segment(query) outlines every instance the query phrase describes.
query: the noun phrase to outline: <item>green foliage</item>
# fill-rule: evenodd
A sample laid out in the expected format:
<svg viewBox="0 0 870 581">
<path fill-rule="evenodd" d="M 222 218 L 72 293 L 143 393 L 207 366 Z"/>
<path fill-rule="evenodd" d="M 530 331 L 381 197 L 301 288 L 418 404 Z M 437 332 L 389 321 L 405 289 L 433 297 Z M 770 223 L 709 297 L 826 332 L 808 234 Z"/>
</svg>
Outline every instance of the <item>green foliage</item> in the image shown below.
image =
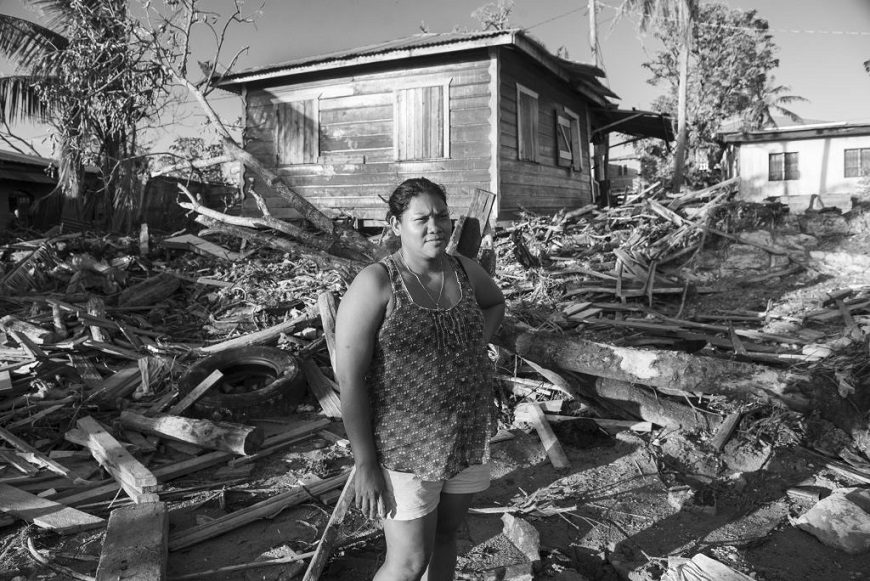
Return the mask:
<svg viewBox="0 0 870 581">
<path fill-rule="evenodd" d="M 485 31 L 490 30 L 505 30 L 510 28 L 510 15 L 514 7 L 514 0 L 499 0 L 496 2 L 491 2 L 480 6 L 470 15 L 477 20 L 479 24 L 479 30 Z"/>
<path fill-rule="evenodd" d="M 177 166 L 187 161 L 205 160 L 225 155 L 224 146 L 218 142 L 207 144 L 203 137 L 177 137 L 169 147 L 169 154 L 161 156 L 154 163 L 155 168 L 170 166 Z M 169 172 L 167 175 L 184 179 L 191 178 L 195 180 L 215 184 L 226 183 L 220 164 L 200 169 L 190 167 Z"/>
<path fill-rule="evenodd" d="M 134 210 L 136 173 L 141 167 L 134 158 L 139 123 L 156 115 L 168 80 L 163 70 L 153 59 L 153 39 L 142 40 L 137 36 L 138 24 L 128 13 L 126 0 L 30 0 L 31 4 L 43 9 L 50 27 L 44 27 L 13 17 L 0 18 L 0 52 L 16 62 L 26 81 L 15 86 L 9 81 L 0 80 L 0 94 L 6 96 L 0 103 L 4 118 L 46 120 L 53 126 L 59 155 L 59 181 L 66 196 L 75 198 L 82 194 L 81 180 L 84 165 L 95 165 L 101 170 L 102 186 L 95 199 L 84 201 L 103 207 L 98 213 L 110 218 L 114 210 Z"/>
<path fill-rule="evenodd" d="M 773 85 L 771 73 L 778 66 L 777 49 L 766 20 L 758 16 L 756 11 L 742 11 L 719 4 L 711 3 L 699 5 L 693 30 L 687 84 L 687 100 L 688 150 L 692 152 L 686 168 L 686 182 L 694 186 L 702 186 L 719 180 L 715 167 L 721 156 L 721 148 L 715 138 L 725 122 L 737 120 L 746 128 L 758 128 L 762 123 L 772 121 L 772 111 L 796 118 L 795 114 L 781 106 L 802 99 L 782 94 L 789 88 Z M 663 20 L 655 35 L 665 47 L 642 65 L 652 73 L 650 84 L 664 87 L 666 91 L 652 106 L 654 110 L 674 115 L 677 108 L 677 95 L 679 79 L 678 58 L 681 45 L 679 38 L 679 24 L 672 20 Z M 665 179 L 673 163 L 672 155 L 659 145 L 642 140 L 635 148 L 642 156 L 645 173 L 658 179 Z"/>
</svg>

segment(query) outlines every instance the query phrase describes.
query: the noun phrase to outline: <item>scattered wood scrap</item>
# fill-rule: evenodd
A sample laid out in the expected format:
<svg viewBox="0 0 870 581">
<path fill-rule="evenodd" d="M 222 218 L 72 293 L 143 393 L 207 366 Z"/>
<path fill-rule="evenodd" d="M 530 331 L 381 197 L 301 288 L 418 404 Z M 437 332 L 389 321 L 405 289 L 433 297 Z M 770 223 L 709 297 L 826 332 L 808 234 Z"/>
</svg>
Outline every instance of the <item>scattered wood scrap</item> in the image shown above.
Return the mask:
<svg viewBox="0 0 870 581">
<path fill-rule="evenodd" d="M 37 496 L 6 484 L 0 483 L 0 509 L 37 526 L 62 534 L 71 534 L 103 526 L 105 523 L 104 519 L 91 515 L 48 499 Z"/>
</svg>

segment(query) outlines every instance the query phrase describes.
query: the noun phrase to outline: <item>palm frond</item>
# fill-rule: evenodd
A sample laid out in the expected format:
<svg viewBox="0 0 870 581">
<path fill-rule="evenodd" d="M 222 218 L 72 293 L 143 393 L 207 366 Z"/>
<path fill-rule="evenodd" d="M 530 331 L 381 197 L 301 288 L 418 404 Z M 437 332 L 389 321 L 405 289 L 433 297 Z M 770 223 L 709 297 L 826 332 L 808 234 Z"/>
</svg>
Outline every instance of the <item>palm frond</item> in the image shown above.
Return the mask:
<svg viewBox="0 0 870 581">
<path fill-rule="evenodd" d="M 0 54 L 5 56 L 20 67 L 28 68 L 37 63 L 48 54 L 65 49 L 68 45 L 68 40 L 62 35 L 48 28 L 21 18 L 0 14 Z"/>
<path fill-rule="evenodd" d="M 27 75 L 0 77 L 0 122 L 6 122 L 13 123 L 25 120 L 44 121 L 49 118 L 51 111 L 51 106 L 42 99 L 36 87 L 36 82 L 40 79 Z"/>
</svg>

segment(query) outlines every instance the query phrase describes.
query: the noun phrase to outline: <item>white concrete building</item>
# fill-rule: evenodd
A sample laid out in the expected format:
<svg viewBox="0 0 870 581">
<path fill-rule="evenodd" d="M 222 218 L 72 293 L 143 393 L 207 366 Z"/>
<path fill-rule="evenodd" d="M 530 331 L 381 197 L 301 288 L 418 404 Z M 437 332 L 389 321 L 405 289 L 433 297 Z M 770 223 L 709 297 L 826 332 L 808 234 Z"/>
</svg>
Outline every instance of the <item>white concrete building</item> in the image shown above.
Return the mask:
<svg viewBox="0 0 870 581">
<path fill-rule="evenodd" d="M 795 212 L 807 209 L 813 196 L 817 195 L 823 206 L 836 206 L 846 210 L 851 209 L 853 197 L 870 200 L 870 148 L 870 122 L 858 123 L 839 123 L 804 125 L 747 132 L 729 132 L 720 134 L 720 140 L 726 148 L 723 164 L 725 178 L 740 176 L 740 198 L 750 201 L 761 201 L 773 197 L 789 205 Z"/>
</svg>

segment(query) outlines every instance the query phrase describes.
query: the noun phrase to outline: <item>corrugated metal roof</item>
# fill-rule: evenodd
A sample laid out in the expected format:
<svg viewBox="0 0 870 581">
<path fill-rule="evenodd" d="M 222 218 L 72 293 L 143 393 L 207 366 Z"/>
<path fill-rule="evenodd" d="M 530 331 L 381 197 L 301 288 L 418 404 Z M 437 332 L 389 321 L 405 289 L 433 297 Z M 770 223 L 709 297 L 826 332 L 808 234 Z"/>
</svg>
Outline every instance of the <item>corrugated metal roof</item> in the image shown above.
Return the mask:
<svg viewBox="0 0 870 581">
<path fill-rule="evenodd" d="M 232 90 L 247 83 L 294 75 L 315 70 L 326 70 L 372 62 L 377 62 L 427 54 L 436 54 L 501 45 L 514 45 L 524 50 L 533 57 L 561 73 L 578 91 L 591 93 L 603 99 L 619 98 L 616 94 L 600 83 L 597 77 L 604 77 L 604 71 L 592 65 L 570 61 L 555 56 L 537 41 L 519 29 L 510 30 L 438 33 L 424 33 L 365 46 L 313 56 L 294 59 L 280 63 L 250 68 L 239 72 L 223 76 L 216 84 L 220 87 Z"/>
<path fill-rule="evenodd" d="M 218 85 L 223 86 L 240 82 L 247 82 L 247 77 L 255 75 L 259 76 L 277 72 L 289 72 L 295 68 L 330 62 L 335 62 L 405 50 L 453 44 L 459 42 L 470 42 L 512 34 L 516 31 L 500 31 L 479 32 L 423 33 L 403 38 L 390 40 L 361 47 L 346 49 L 324 54 L 297 58 L 275 64 L 253 67 L 222 77 Z"/>
</svg>

